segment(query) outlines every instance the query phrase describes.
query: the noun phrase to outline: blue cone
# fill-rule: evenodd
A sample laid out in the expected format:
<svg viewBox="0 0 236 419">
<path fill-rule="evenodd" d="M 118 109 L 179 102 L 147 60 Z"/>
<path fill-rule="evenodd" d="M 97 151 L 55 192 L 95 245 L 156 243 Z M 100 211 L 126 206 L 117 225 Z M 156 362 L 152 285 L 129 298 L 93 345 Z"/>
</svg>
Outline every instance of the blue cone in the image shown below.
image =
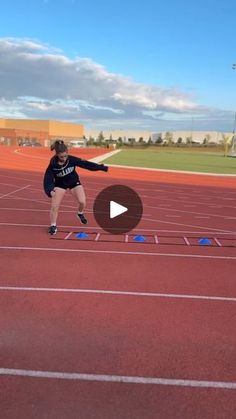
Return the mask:
<svg viewBox="0 0 236 419">
<path fill-rule="evenodd" d="M 133 237 L 133 240 L 137 242 L 143 242 L 147 239 L 145 237 L 141 235 L 136 235 L 138 236 Z"/>
<path fill-rule="evenodd" d="M 201 239 L 197 242 L 201 245 L 206 245 L 204 246 L 209 245 L 207 246 L 211 245 L 211 240 L 207 238 L 203 238 Z"/>
<path fill-rule="evenodd" d="M 88 234 L 83 232 L 80 232 L 76 234 L 76 238 L 80 239 L 84 239 L 88 237 Z"/>
</svg>

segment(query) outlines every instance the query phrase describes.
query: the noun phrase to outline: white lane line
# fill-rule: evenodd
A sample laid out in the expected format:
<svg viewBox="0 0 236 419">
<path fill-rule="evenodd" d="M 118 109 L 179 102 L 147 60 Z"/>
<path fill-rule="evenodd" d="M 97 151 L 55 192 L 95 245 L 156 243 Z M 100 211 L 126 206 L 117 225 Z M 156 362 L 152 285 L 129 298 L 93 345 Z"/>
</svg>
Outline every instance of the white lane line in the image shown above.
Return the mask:
<svg viewBox="0 0 236 419">
<path fill-rule="evenodd" d="M 110 254 L 129 255 L 155 256 L 171 257 L 194 258 L 211 259 L 232 260 L 236 260 L 236 256 L 221 256 L 211 255 L 189 254 L 163 253 L 157 252 L 149 252 L 127 251 L 123 251 L 103 250 L 81 249 L 76 249 L 54 248 L 49 248 L 31 247 L 9 246 L 0 246 L 0 249 L 4 250 L 27 251 L 59 252 L 84 253 Z"/>
<path fill-rule="evenodd" d="M 0 185 L 8 186 L 13 187 L 18 186 L 15 184 L 11 184 L 0 182 Z"/>
<path fill-rule="evenodd" d="M 167 221 L 165 221 L 158 219 L 143 218 L 142 220 L 144 221 L 148 221 L 158 223 L 173 225 L 177 226 L 190 227 L 197 229 L 203 229 L 207 227 L 195 225 L 182 223 Z M 229 232 L 231 231 L 223 229 L 225 230 L 213 228 L 208 227 L 211 231 L 224 232 Z"/>
<path fill-rule="evenodd" d="M 16 212 L 20 211 L 37 212 L 49 212 L 50 210 L 50 208 L 46 209 L 41 209 L 23 208 L 19 208 L 1 207 L 0 210 L 16 211 Z M 61 207 L 75 208 L 73 209 L 75 210 L 60 210 L 60 212 L 71 213 L 75 213 L 75 212 L 77 208 L 76 206 L 63 205 L 62 203 Z M 89 207 L 86 207 L 86 212 L 91 213 L 93 213 L 92 209 L 89 209 Z M 152 215 L 150 214 L 145 214 L 145 217 L 150 216 Z M 45 203 L 43 201 L 38 201 L 37 202 L 41 203 Z M 36 202 L 37 201 L 35 201 L 31 200 L 29 201 Z M 49 202 L 48 204 L 50 204 Z M 178 217 L 180 217 L 179 215 Z"/>
<path fill-rule="evenodd" d="M 167 169 L 151 168 L 136 166 L 130 166 L 113 164 L 109 164 L 110 167 L 115 167 L 119 168 L 132 169 L 138 170 L 151 171 L 163 173 L 177 173 L 195 175 L 204 176 L 209 177 L 207 176 L 218 177 L 228 177 L 234 179 L 234 178 L 236 175 L 236 174 L 226 174 L 218 173 L 204 172 L 186 171 Z"/>
<path fill-rule="evenodd" d="M 219 247 L 222 247 L 222 245 L 220 241 L 216 238 L 214 238 L 215 241 Z"/>
<path fill-rule="evenodd" d="M 73 233 L 74 232 L 69 232 L 64 239 L 65 240 L 67 240 Z"/>
<path fill-rule="evenodd" d="M 195 215 L 206 216 L 211 217 L 224 218 L 224 215 L 214 214 L 210 214 L 206 212 L 201 212 L 185 210 L 182 210 L 174 208 L 166 208 L 159 205 L 157 206 L 145 205 L 146 208 L 151 208 L 155 210 L 166 210 L 170 211 L 175 212 L 186 214 L 189 214 L 195 216 Z"/>
<path fill-rule="evenodd" d="M 108 152 L 96 157 L 89 159 L 91 162 L 99 163 L 112 156 L 116 154 L 121 152 L 121 150 L 113 150 L 115 151 Z"/>
<path fill-rule="evenodd" d="M 193 194 L 190 194 L 186 200 L 187 201 L 182 201 L 179 203 L 181 203 L 183 207 L 188 207 L 192 206 L 193 207 L 197 207 L 205 205 L 206 207 L 213 208 L 222 208 L 223 206 L 199 201 L 193 201 Z M 167 196 L 163 196 L 146 195 L 142 195 L 140 194 L 142 199 L 144 197 L 150 199 L 157 199 L 158 201 L 163 200 L 170 202 L 175 202 L 179 199 L 178 198 L 177 196 L 176 199 L 171 198 Z M 169 206 L 172 204 L 160 203 L 157 205 L 162 206 Z M 212 200 L 214 200 L 219 197 L 214 196 L 214 195 L 209 198 Z M 204 197 L 200 195 L 199 198 L 200 199 L 204 199 Z M 231 206 L 228 206 L 224 205 L 227 209 L 227 207 L 231 208 Z M 194 198 L 196 198 L 197 197 L 194 192 Z M 191 203 L 193 204 L 188 204 L 189 201 L 193 202 Z M 183 206 L 184 202 L 186 202 L 185 206 L 184 204 Z"/>
<path fill-rule="evenodd" d="M 9 196 L 17 192 L 21 191 L 30 187 L 32 185 L 27 185 L 27 186 L 20 188 L 11 192 L 7 194 L 5 194 L 1 196 L 0 197 L 1 200 L 3 198 Z"/>
<path fill-rule="evenodd" d="M 49 213 L 50 212 L 50 208 L 46 209 L 42 209 L 28 208 L 15 208 L 1 207 L 0 210 L 5 211 L 15 211 L 17 212 L 22 211 L 27 212 L 25 211 L 32 212 L 45 212 Z M 76 206 L 74 210 L 61 210 L 60 208 L 60 213 L 71 213 L 75 214 L 76 212 Z M 93 211 L 88 211 L 91 212 Z"/>
<path fill-rule="evenodd" d="M 76 209 L 76 206 L 67 205 L 61 204 L 61 207 L 72 208 Z M 93 212 L 93 210 L 88 207 L 86 207 L 86 212 L 92 214 Z M 44 201 L 39 201 L 31 200 L 29 201 L 35 202 L 44 203 Z M 137 218 L 139 217 L 131 216 L 126 216 L 129 218 Z M 152 215 L 150 214 L 145 214 L 145 217 L 150 216 Z M 10 209 L 10 210 L 14 210 L 18 211 L 18 208 L 14 209 Z M 74 212 L 72 211 L 65 211 L 65 210 L 61 212 Z M 12 198 L 18 200 L 22 198 L 20 198 Z M 148 219 L 143 217 L 143 220 L 148 220 Z M 106 214 L 106 212 L 101 212 L 99 213 L 103 214 L 101 213 Z M 31 211 L 31 209 L 28 209 L 28 211 Z M 45 210 L 42 210 L 42 212 L 45 212 Z M 29 200 L 28 198 L 27 200 Z M 39 211 L 41 211 L 40 209 Z M 48 210 L 49 212 L 49 209 Z"/>
<path fill-rule="evenodd" d="M 11 197 L 12 199 L 20 201 L 28 201 L 36 203 L 45 204 L 49 205 L 50 207 L 50 202 L 49 198 L 48 200 L 39 199 L 41 200 L 37 199 L 39 200 L 34 199 L 18 197 Z M 63 205 L 63 207 L 72 208 L 76 208 L 75 204 L 74 206 L 63 204 L 59 205 L 62 207 Z M 6 200 L 7 202 L 7 199 Z"/>
<path fill-rule="evenodd" d="M 15 179 L 19 181 L 20 180 L 24 180 L 29 181 L 29 178 L 26 178 L 18 176 L 10 176 L 5 174 L 1 174 L 2 179 L 3 177 L 13 179 Z M 38 177 L 34 178 L 33 176 L 35 176 L 35 172 L 33 175 L 32 173 L 31 171 L 30 175 L 31 179 L 31 182 L 34 182 L 39 184 L 43 183 L 40 181 L 41 178 L 40 174 Z M 37 180 L 38 178 L 39 180 Z"/>
<path fill-rule="evenodd" d="M 81 381 L 104 382 L 114 382 L 119 383 L 140 384 L 159 385 L 176 386 L 193 387 L 202 388 L 210 388 L 225 389 L 236 390 L 236 382 L 209 381 L 197 380 L 175 379 L 171 379 L 155 377 L 129 376 L 112 375 L 92 374 L 77 373 L 55 372 L 50 371 L 28 370 L 20 369 L 0 368 L 0 375 L 5 376 L 12 376 L 29 377 L 51 379 L 74 380 Z"/>
<path fill-rule="evenodd" d="M 167 217 L 174 218 L 179 218 L 182 216 L 178 215 L 170 215 L 166 214 L 165 216 Z"/>
<path fill-rule="evenodd" d="M 37 159 L 37 160 L 41 159 L 39 160 L 43 160 L 47 161 L 48 159 L 47 157 L 43 157 L 35 155 L 30 154 L 30 155 L 25 154 L 20 151 L 19 149 L 15 149 L 14 152 L 14 153 L 24 157 L 31 158 L 31 157 Z"/>
<path fill-rule="evenodd" d="M 187 234 L 185 233 L 198 234 L 196 235 L 203 234 L 212 234 L 212 230 L 216 230 L 210 228 L 202 231 L 184 230 L 170 230 L 162 229 L 156 228 L 158 229 L 142 228 L 136 228 L 135 231 L 145 231 L 150 232 L 167 233 L 180 233 Z M 48 227 L 48 224 L 36 224 L 16 223 L 12 223 L 0 222 L 0 226 L 11 226 L 16 227 L 14 226 L 25 227 Z M 236 231 L 229 231 L 225 230 L 221 231 L 220 229 L 220 235 L 229 235 L 233 236 L 234 234 L 236 237 Z M 76 225 L 61 225 L 58 227 L 63 228 L 72 228 L 77 229 Z M 89 229 L 95 230 L 94 229 L 103 231 L 100 227 L 96 226 L 92 227 L 86 226 L 86 230 Z"/>
<path fill-rule="evenodd" d="M 162 203 L 158 205 L 160 206 L 158 207 L 160 207 L 164 205 L 165 207 L 169 207 L 172 205 L 170 204 Z M 155 207 L 154 206 L 154 208 L 155 208 Z"/>
<path fill-rule="evenodd" d="M 190 243 L 187 237 L 184 236 L 183 238 L 185 242 L 189 247 L 190 245 Z"/>
<path fill-rule="evenodd" d="M 126 291 L 114 290 L 92 289 L 68 288 L 28 287 L 4 286 L 0 286 L 0 291 L 21 292 L 44 292 L 59 293 L 92 294 L 111 295 L 126 296 L 145 297 L 158 298 L 181 299 L 207 300 L 229 302 L 236 302 L 236 297 L 209 296 L 202 295 L 176 294 L 171 294 L 151 292 Z"/>
<path fill-rule="evenodd" d="M 97 233 L 95 238 L 94 241 L 98 241 L 100 237 L 101 233 Z"/>
</svg>

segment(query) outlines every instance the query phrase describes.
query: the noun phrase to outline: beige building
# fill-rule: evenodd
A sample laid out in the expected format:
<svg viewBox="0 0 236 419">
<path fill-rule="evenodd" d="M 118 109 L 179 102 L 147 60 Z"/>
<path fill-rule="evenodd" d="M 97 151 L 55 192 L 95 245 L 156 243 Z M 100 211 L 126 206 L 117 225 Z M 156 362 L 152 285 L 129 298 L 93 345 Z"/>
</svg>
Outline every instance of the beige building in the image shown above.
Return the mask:
<svg viewBox="0 0 236 419">
<path fill-rule="evenodd" d="M 86 139 L 93 138 L 96 140 L 101 132 L 106 140 L 112 139 L 116 140 L 121 137 L 123 142 L 129 142 L 129 140 L 133 139 L 137 142 L 139 142 L 141 138 L 146 142 L 148 142 L 150 138 L 152 142 L 155 142 L 160 135 L 163 141 L 165 141 L 166 131 L 162 132 L 141 131 L 129 130 L 105 130 L 101 131 L 97 130 L 90 130 L 85 128 L 85 135 Z M 222 142 L 224 137 L 231 133 L 223 133 L 215 131 L 168 131 L 171 135 L 173 142 L 176 143 L 180 137 L 182 138 L 182 142 L 186 144 L 187 138 L 192 137 L 192 141 L 199 143 L 203 143 L 204 139 L 206 138 L 208 142 L 213 142 L 218 143 Z"/>
<path fill-rule="evenodd" d="M 85 135 L 87 140 L 91 137 L 95 139 L 96 140 L 101 132 L 102 132 L 103 135 L 105 139 L 109 140 L 111 138 L 114 140 L 118 140 L 118 138 L 122 138 L 123 143 L 124 142 L 128 142 L 129 139 L 134 139 L 138 142 L 141 137 L 146 143 L 151 137 L 152 139 L 152 133 L 148 131 L 143 131 L 125 130 L 101 130 L 103 131 L 95 130 L 85 129 Z"/>
<path fill-rule="evenodd" d="M 101 131 L 105 140 L 112 140 L 117 141 L 120 137 L 124 143 L 132 141 L 138 142 L 142 141 L 147 142 L 150 140 L 155 143 L 160 135 L 164 142 L 166 138 L 166 132 L 155 132 L 140 130 L 127 130 L 123 129 L 117 130 L 94 130 L 86 129 L 83 125 L 59 121 L 47 120 L 15 119 L 0 119 L 0 141 L 4 140 L 6 144 L 18 145 L 23 144 L 24 141 L 37 143 L 45 146 L 49 146 L 51 142 L 57 139 L 62 139 L 66 142 L 80 140 L 85 136 L 87 140 L 91 137 L 96 141 Z M 188 138 L 192 136 L 192 140 L 196 143 L 202 143 L 206 137 L 208 143 L 221 143 L 224 137 L 231 133 L 223 133 L 215 131 L 169 131 L 171 140 L 176 143 L 180 137 L 183 143 L 186 143 Z"/>
<path fill-rule="evenodd" d="M 191 137 L 193 142 L 199 143 L 203 143 L 204 139 L 206 138 L 209 143 L 213 142 L 218 144 L 222 142 L 225 136 L 229 135 L 230 133 L 225 132 L 225 133 L 214 131 L 174 131 L 173 133 L 172 131 L 173 137 L 173 142 L 177 142 L 179 138 L 182 138 L 183 143 L 185 143 L 187 138 Z M 162 137 L 164 140 L 166 132 L 162 133 Z"/>
<path fill-rule="evenodd" d="M 27 141 L 32 141 L 33 138 L 34 141 L 46 146 L 50 144 L 50 142 L 56 139 L 62 139 L 68 142 L 72 140 L 78 140 L 83 138 L 84 134 L 84 129 L 83 125 L 70 123 L 66 122 L 47 120 L 14 119 L 0 119 L 0 137 L 3 138 L 5 137 L 9 140 L 8 143 L 14 145 L 19 145 L 19 141 L 23 141 L 27 139 Z"/>
</svg>

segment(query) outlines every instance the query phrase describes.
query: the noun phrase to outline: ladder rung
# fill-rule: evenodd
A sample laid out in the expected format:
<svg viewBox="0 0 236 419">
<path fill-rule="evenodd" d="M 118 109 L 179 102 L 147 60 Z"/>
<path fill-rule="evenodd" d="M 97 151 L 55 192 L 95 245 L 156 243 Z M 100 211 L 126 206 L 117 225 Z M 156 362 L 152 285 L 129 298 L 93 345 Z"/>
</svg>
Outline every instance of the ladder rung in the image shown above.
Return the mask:
<svg viewBox="0 0 236 419">
<path fill-rule="evenodd" d="M 97 233 L 95 239 L 93 240 L 98 241 L 99 240 L 100 234 L 101 233 Z"/>
<path fill-rule="evenodd" d="M 222 247 L 222 245 L 220 241 L 216 238 L 214 238 L 214 240 L 218 246 Z"/>
<path fill-rule="evenodd" d="M 190 245 L 190 243 L 187 237 L 184 236 L 183 238 L 185 242 L 189 247 Z"/>
<path fill-rule="evenodd" d="M 71 233 L 68 233 L 64 239 L 65 240 L 67 240 L 73 233 L 74 232 L 69 232 Z"/>
</svg>

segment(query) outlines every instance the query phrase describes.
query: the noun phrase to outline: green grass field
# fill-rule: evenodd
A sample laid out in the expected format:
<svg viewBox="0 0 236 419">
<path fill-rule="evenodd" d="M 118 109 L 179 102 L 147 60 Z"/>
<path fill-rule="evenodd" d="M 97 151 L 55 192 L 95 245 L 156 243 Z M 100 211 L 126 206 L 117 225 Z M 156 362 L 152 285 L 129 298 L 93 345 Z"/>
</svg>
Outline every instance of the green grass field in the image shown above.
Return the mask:
<svg viewBox="0 0 236 419">
<path fill-rule="evenodd" d="M 135 150 L 123 150 L 119 153 L 108 159 L 104 160 L 104 163 L 109 164 L 143 167 L 152 168 L 172 170 L 177 170 L 199 172 L 206 173 L 229 174 L 236 174 L 236 158 L 228 157 L 224 157 L 223 151 L 217 151 L 215 152 L 211 151 L 187 150 L 165 149 L 150 148 L 147 150 L 143 149 Z"/>
</svg>

